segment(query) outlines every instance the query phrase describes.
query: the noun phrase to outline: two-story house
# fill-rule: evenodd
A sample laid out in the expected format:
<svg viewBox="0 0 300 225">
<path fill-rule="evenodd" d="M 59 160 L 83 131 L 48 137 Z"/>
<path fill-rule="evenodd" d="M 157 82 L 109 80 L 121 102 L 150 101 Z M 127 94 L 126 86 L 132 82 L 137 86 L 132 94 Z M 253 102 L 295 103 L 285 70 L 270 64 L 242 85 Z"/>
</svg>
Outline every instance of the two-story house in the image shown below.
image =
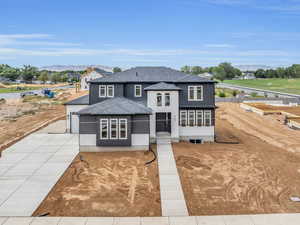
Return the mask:
<svg viewBox="0 0 300 225">
<path fill-rule="evenodd" d="M 182 140 L 196 140 L 200 142 L 213 142 L 215 134 L 215 105 L 214 90 L 215 82 L 198 76 L 186 74 L 179 71 L 164 67 L 137 67 L 122 72 L 90 81 L 90 91 L 88 96 L 81 97 L 66 104 L 68 108 L 72 107 L 73 111 L 67 109 L 68 116 L 74 115 L 78 116 L 77 121 L 78 125 L 72 125 L 78 127 L 80 146 L 80 151 L 98 151 L 118 149 L 122 146 L 124 150 L 148 150 L 150 144 L 156 141 L 158 133 L 163 132 L 170 135 L 171 140 L 175 142 Z M 68 121 L 69 128 L 73 122 Z"/>
</svg>

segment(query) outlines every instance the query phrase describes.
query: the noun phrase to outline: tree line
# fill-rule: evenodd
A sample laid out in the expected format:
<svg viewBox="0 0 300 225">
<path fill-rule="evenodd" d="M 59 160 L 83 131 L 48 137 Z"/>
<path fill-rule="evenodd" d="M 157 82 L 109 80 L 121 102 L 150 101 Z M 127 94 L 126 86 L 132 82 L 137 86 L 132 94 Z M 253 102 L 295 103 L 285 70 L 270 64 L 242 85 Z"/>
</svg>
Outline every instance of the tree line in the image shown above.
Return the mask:
<svg viewBox="0 0 300 225">
<path fill-rule="evenodd" d="M 214 79 L 217 79 L 222 81 L 224 80 L 228 80 L 236 78 L 242 76 L 242 72 L 237 68 L 233 67 L 231 63 L 225 62 L 223 63 L 222 63 L 217 66 L 211 67 L 189 66 L 185 66 L 181 68 L 181 71 L 188 74 L 192 74 L 196 75 L 205 73 L 207 72 L 212 74 Z M 265 70 L 263 69 L 259 69 L 255 71 L 248 71 L 253 73 L 256 78 L 300 78 L 300 64 L 295 64 L 287 68 L 280 67 L 276 69 L 269 69 Z"/>
<path fill-rule="evenodd" d="M 67 71 L 57 72 L 49 71 L 45 70 L 39 71 L 37 67 L 35 67 L 28 65 L 24 65 L 23 67 L 19 68 L 10 66 L 6 64 L 0 64 L 0 77 L 4 77 L 10 81 L 22 80 L 26 82 L 31 82 L 35 80 L 38 80 L 44 83 L 48 81 L 50 81 L 54 83 L 65 82 L 78 82 L 80 78 L 80 74 L 84 73 L 86 71 Z"/>
<path fill-rule="evenodd" d="M 237 68 L 233 67 L 231 63 L 225 62 L 224 63 L 220 63 L 218 66 L 210 67 L 205 67 L 205 68 L 198 66 L 185 66 L 181 68 L 181 71 L 188 74 L 192 74 L 196 75 L 206 73 L 206 72 L 212 74 L 214 79 L 217 79 L 222 81 L 226 79 L 232 79 L 236 77 L 238 77 L 242 75 L 242 72 Z"/>
<path fill-rule="evenodd" d="M 293 65 L 285 68 L 281 67 L 276 69 L 269 69 L 265 70 L 261 69 L 258 69 L 254 74 L 256 78 L 300 78 L 300 64 L 295 64 Z"/>
</svg>

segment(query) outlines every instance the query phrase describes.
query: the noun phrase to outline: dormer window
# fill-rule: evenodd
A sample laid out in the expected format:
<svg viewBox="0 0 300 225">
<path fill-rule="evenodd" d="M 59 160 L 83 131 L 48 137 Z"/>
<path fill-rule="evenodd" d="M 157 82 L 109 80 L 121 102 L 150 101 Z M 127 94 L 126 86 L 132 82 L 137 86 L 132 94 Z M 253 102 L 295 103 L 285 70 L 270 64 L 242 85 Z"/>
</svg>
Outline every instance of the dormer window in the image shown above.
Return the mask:
<svg viewBox="0 0 300 225">
<path fill-rule="evenodd" d="M 134 87 L 135 89 L 135 93 L 134 91 L 135 97 L 142 97 L 142 85 L 135 85 Z"/>
<path fill-rule="evenodd" d="M 188 100 L 191 101 L 202 101 L 203 99 L 203 86 L 188 86 Z"/>
<path fill-rule="evenodd" d="M 112 85 L 108 85 L 107 88 L 107 97 L 114 97 L 114 86 Z"/>
<path fill-rule="evenodd" d="M 106 97 L 106 86 L 104 85 L 100 85 L 99 88 L 99 97 Z"/>
</svg>

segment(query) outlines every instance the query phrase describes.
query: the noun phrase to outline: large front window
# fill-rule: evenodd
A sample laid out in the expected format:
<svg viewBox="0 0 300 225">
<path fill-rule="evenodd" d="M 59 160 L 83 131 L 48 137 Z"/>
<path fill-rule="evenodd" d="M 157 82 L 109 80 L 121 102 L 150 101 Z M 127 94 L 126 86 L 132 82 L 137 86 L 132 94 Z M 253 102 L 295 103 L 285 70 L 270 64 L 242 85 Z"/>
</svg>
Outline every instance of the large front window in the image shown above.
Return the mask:
<svg viewBox="0 0 300 225">
<path fill-rule="evenodd" d="M 110 139 L 118 139 L 118 119 L 110 119 Z"/>
<path fill-rule="evenodd" d="M 189 120 L 188 126 L 192 127 L 195 126 L 195 111 L 188 111 L 188 118 L 189 116 L 188 122 Z"/>
<path fill-rule="evenodd" d="M 101 119 L 100 122 L 100 139 L 108 139 L 108 119 Z"/>
<path fill-rule="evenodd" d="M 188 100 L 191 101 L 202 101 L 203 99 L 203 87 L 201 86 L 188 86 Z"/>
<path fill-rule="evenodd" d="M 204 120 L 205 126 L 211 126 L 211 111 L 204 111 Z"/>
<path fill-rule="evenodd" d="M 181 111 L 180 114 L 180 124 L 182 127 L 186 127 L 187 125 L 187 111 Z"/>
<path fill-rule="evenodd" d="M 114 85 L 100 85 L 99 88 L 99 97 L 103 98 L 110 97 L 114 97 Z"/>
<path fill-rule="evenodd" d="M 127 119 L 119 119 L 119 139 L 127 139 Z"/>
<path fill-rule="evenodd" d="M 181 110 L 180 113 L 180 126 L 183 127 L 189 126 L 190 127 L 208 127 L 212 126 L 213 122 L 212 121 L 212 111 L 210 110 Z"/>
</svg>

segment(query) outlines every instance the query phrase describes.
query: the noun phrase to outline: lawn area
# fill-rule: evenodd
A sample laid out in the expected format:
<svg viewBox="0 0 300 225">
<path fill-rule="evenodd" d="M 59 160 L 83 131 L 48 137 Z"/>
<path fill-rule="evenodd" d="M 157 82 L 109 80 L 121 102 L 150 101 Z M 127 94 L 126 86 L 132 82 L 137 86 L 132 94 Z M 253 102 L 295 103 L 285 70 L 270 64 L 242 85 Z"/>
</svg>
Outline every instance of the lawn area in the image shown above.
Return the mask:
<svg viewBox="0 0 300 225">
<path fill-rule="evenodd" d="M 242 86 L 268 90 L 275 91 L 290 93 L 296 94 L 300 94 L 300 79 L 256 79 L 254 80 L 225 80 L 224 83 L 225 83 Z"/>
</svg>

